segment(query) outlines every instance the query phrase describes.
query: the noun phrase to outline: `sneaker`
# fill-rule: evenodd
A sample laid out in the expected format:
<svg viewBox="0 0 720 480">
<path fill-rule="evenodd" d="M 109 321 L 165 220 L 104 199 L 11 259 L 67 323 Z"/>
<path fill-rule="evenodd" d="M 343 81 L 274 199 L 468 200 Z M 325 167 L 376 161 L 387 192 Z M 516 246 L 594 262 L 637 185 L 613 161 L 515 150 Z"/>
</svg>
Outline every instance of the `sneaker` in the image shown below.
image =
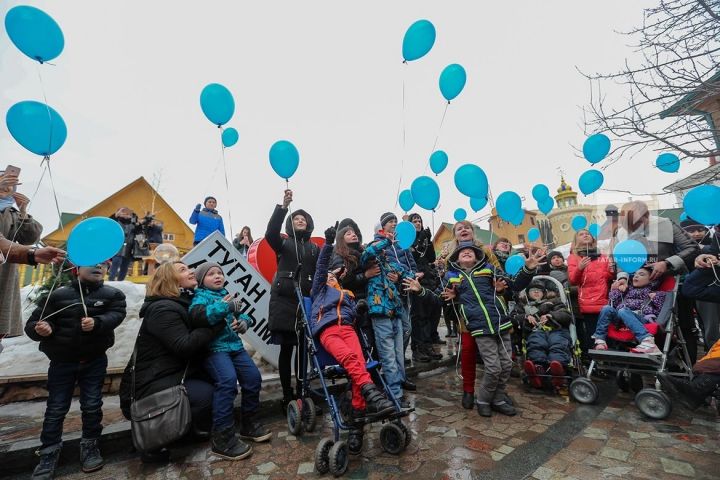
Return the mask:
<svg viewBox="0 0 720 480">
<path fill-rule="evenodd" d="M 631 352 L 636 353 L 644 354 L 659 355 L 663 353 L 656 346 L 653 336 L 645 337 L 642 342 L 635 347 L 630 350 Z"/>
<path fill-rule="evenodd" d="M 409 401 L 409 400 L 404 396 L 399 399 L 398 399 L 401 409 L 408 409 L 412 407 L 412 406 Z"/>
<path fill-rule="evenodd" d="M 558 361 L 554 360 L 555 361 L 551 361 L 548 369 L 550 374 L 552 377 L 552 385 L 556 388 L 561 388 L 565 383 L 565 369 L 562 364 Z"/>
<path fill-rule="evenodd" d="M 242 420 L 241 427 L 239 434 L 242 439 L 251 440 L 255 442 L 264 442 L 269 440 L 272 436 L 272 432 L 268 429 L 253 419 L 252 416 L 245 415 Z"/>
<path fill-rule="evenodd" d="M 246 458 L 252 454 L 252 448 L 235 436 L 234 427 L 229 427 L 224 430 L 218 431 L 214 431 L 212 435 L 212 453 L 229 460 L 240 460 Z"/>
<path fill-rule="evenodd" d="M 537 388 L 542 388 L 542 378 L 538 377 L 536 367 L 534 363 L 530 360 L 526 360 L 523 365 L 526 374 L 528 378 L 528 382 L 532 387 Z"/>
<path fill-rule="evenodd" d="M 87 473 L 93 472 L 102 469 L 105 462 L 99 451 L 98 439 L 81 439 L 80 446 L 80 455 L 82 472 Z"/>
<path fill-rule="evenodd" d="M 489 403 L 485 403 L 477 402 L 476 407 L 477 405 L 477 410 L 479 415 L 483 417 L 491 417 L 492 415 L 492 409 Z"/>
<path fill-rule="evenodd" d="M 507 416 L 514 416 L 517 412 L 515 408 L 511 405 L 504 401 L 497 403 L 491 403 L 491 409 Z"/>
<path fill-rule="evenodd" d="M 605 340 L 599 339 L 595 339 L 595 344 L 594 349 L 596 350 L 600 350 L 605 351 L 609 349 Z"/>
<path fill-rule="evenodd" d="M 36 451 L 36 455 L 40 456 L 40 461 L 34 470 L 31 478 L 35 480 L 48 480 L 54 478 L 54 473 L 58 463 L 61 451 L 61 447 L 58 447 L 53 450 L 48 452 L 41 450 Z"/>
</svg>

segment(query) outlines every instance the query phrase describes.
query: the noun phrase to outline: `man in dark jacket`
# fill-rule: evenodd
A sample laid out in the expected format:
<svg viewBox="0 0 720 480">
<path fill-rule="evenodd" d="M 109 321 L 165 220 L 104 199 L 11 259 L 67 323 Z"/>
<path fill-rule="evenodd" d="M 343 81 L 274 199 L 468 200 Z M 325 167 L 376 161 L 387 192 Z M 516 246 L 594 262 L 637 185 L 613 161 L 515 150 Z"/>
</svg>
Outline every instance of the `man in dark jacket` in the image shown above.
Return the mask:
<svg viewBox="0 0 720 480">
<path fill-rule="evenodd" d="M 64 419 L 69 409 L 76 384 L 79 386 L 83 428 L 80 446 L 82 469 L 85 473 L 95 471 L 103 467 L 104 461 L 100 454 L 98 444 L 102 429 L 102 391 L 107 365 L 106 351 L 114 344 L 114 329 L 124 320 L 126 313 L 125 295 L 118 289 L 103 285 L 103 279 L 107 271 L 107 263 L 91 267 L 80 267 L 77 272 L 77 280 L 72 285 L 60 288 L 51 293 L 46 303 L 43 299 L 26 324 L 25 331 L 30 338 L 40 342 L 40 348 L 50 360 L 47 383 L 48 397 L 41 437 L 42 446 L 38 451 L 40 461 L 33 474 L 33 478 L 52 478 L 62 449 L 62 433 Z"/>
</svg>

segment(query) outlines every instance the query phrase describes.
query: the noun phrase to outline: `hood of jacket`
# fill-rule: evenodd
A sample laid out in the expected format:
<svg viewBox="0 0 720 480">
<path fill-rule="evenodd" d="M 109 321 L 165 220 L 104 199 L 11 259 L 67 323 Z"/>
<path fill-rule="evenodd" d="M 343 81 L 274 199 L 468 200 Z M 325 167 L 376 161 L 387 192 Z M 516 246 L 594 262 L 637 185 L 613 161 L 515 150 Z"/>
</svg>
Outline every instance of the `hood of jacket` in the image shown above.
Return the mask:
<svg viewBox="0 0 720 480">
<path fill-rule="evenodd" d="M 338 233 L 342 228 L 351 227 L 357 236 L 360 244 L 364 243 L 363 242 L 362 234 L 357 223 L 353 219 L 349 218 L 345 218 L 339 222 L 337 229 Z"/>
<path fill-rule="evenodd" d="M 305 210 L 299 209 L 292 212 L 287 218 L 285 224 L 285 233 L 291 238 L 295 238 L 295 233 L 293 229 L 292 220 L 296 215 L 302 215 L 305 217 L 307 225 L 306 230 L 300 233 L 300 239 L 309 240 L 311 236 L 314 229 L 314 222 L 312 217 Z"/>
</svg>

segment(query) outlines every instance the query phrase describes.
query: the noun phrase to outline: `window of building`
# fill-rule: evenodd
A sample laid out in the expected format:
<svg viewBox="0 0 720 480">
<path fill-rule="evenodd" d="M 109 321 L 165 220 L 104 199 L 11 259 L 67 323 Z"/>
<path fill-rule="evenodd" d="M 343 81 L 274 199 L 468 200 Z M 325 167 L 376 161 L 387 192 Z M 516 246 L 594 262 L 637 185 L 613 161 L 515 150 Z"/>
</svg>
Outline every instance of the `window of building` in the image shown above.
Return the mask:
<svg viewBox="0 0 720 480">
<path fill-rule="evenodd" d="M 171 241 L 171 242 L 175 240 L 175 235 L 172 233 L 163 233 L 163 240 L 166 241 Z"/>
<path fill-rule="evenodd" d="M 534 225 L 535 225 L 535 221 L 534 217 L 531 216 L 530 219 L 531 224 Z"/>
<path fill-rule="evenodd" d="M 525 243 L 525 236 L 522 234 L 518 234 L 518 243 Z"/>
</svg>

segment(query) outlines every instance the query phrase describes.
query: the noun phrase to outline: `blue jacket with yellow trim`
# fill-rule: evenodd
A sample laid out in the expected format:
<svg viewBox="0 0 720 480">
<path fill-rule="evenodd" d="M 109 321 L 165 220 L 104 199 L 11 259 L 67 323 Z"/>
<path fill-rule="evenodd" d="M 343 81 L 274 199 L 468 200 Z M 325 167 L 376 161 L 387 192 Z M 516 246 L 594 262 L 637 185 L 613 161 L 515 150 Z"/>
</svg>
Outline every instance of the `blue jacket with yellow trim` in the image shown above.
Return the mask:
<svg viewBox="0 0 720 480">
<path fill-rule="evenodd" d="M 328 281 L 328 270 L 333 251 L 333 246 L 325 244 L 322 249 L 316 266 L 311 293 L 312 299 L 311 319 L 308 319 L 313 336 L 317 337 L 324 328 L 333 323 L 340 325 L 354 325 L 355 315 L 356 304 L 353 293 L 349 290 L 342 289 L 337 281 Z"/>
<path fill-rule="evenodd" d="M 452 303 L 459 305 L 459 311 L 462 316 L 469 331 L 473 336 L 492 335 L 510 329 L 512 325 L 507 307 L 503 299 L 495 293 L 494 278 L 498 277 L 503 279 L 513 291 L 523 290 L 531 281 L 534 273 L 523 267 L 512 279 L 496 268 L 484 258 L 471 269 L 466 271 L 455 263 L 449 263 L 449 269 L 444 278 L 444 284 L 451 288 L 455 286 L 456 296 Z"/>
</svg>

